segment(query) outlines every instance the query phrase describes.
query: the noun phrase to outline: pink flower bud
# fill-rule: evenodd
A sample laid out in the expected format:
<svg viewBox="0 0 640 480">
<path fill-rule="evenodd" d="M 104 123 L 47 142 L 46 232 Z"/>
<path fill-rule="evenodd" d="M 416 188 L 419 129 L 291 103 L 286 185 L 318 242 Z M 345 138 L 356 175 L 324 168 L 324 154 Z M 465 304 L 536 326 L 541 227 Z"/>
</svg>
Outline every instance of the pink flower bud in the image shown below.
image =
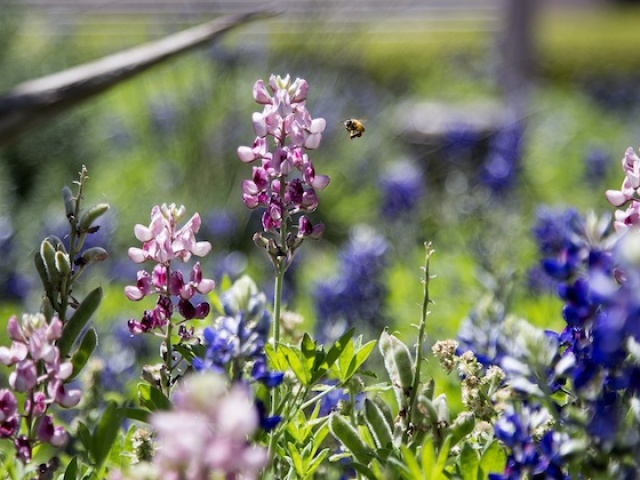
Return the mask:
<svg viewBox="0 0 640 480">
<path fill-rule="evenodd" d="M 18 342 L 25 343 L 26 341 L 23 333 L 17 318 L 14 314 L 14 316 L 10 317 L 7 323 L 7 330 L 9 337 L 13 340 Z"/>
<path fill-rule="evenodd" d="M 264 104 L 264 105 L 272 103 L 272 97 L 268 92 L 264 84 L 264 80 L 259 80 L 254 84 L 253 91 L 253 96 L 256 102 L 260 104 Z"/>
<path fill-rule="evenodd" d="M 57 315 L 54 315 L 51 321 L 48 326 L 46 336 L 48 341 L 52 341 L 57 339 L 61 337 L 62 333 L 62 328 L 63 326 L 61 321 Z"/>
</svg>

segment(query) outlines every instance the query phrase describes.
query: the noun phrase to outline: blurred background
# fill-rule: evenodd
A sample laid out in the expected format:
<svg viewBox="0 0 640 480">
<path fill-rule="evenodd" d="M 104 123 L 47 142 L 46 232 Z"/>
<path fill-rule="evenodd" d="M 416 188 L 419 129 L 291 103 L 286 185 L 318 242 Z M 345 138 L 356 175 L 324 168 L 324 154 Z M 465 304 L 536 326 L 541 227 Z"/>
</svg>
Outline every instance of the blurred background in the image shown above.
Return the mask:
<svg viewBox="0 0 640 480">
<path fill-rule="evenodd" d="M 620 187 L 620 161 L 627 147 L 640 145 L 640 28 L 640 2 L 617 0 L 549 1 L 521 0 L 285 0 L 267 3 L 248 0 L 3 0 L 0 6 L 0 92 L 8 92 L 22 82 L 61 71 L 225 15 L 255 10 L 280 11 L 280 15 L 240 26 L 214 42 L 170 60 L 48 119 L 0 146 L 0 290 L 2 321 L 15 312 L 38 310 L 41 290 L 30 259 L 45 235 L 66 231 L 60 189 L 73 181 L 84 163 L 91 177 L 85 191 L 86 205 L 106 201 L 113 207 L 91 243 L 105 246 L 112 254 L 96 276 L 84 278 L 88 290 L 100 283 L 106 288 L 105 303 L 96 321 L 103 331 L 102 354 L 119 353 L 109 364 L 116 378 L 130 371 L 145 341 L 129 338 L 125 321 L 149 306 L 127 302 L 121 288 L 135 281 L 136 266 L 127 261 L 126 249 L 137 244 L 132 226 L 147 223 L 152 205 L 174 202 L 202 215 L 201 238 L 212 241 L 214 252 L 204 263 L 204 274 L 217 279 L 249 273 L 270 295 L 272 270 L 264 254 L 250 242 L 259 227 L 259 214 L 242 205 L 239 184 L 252 170 L 237 159 L 236 147 L 254 142 L 251 113 L 262 109 L 252 99 L 252 83 L 275 74 L 306 78 L 310 86 L 307 106 L 313 116 L 326 118 L 327 126 L 320 148 L 312 153 L 317 172 L 331 175 L 331 185 L 320 193 L 320 207 L 313 217 L 327 226 L 323 240 L 306 242 L 288 274 L 285 289 L 287 308 L 301 314 L 303 327 L 328 340 L 353 323 L 367 339 L 377 337 L 385 324 L 413 336 L 411 324 L 419 322 L 425 241 L 434 242 L 431 295 L 435 302 L 428 329 L 431 340 L 451 337 L 485 291 L 509 284 L 509 310 L 547 328 L 561 328 L 560 306 L 552 286 L 537 276 L 538 253 L 531 229 L 570 206 L 581 212 L 612 213 L 603 190 Z M 361 118 L 367 131 L 351 141 L 341 121 Z"/>
</svg>

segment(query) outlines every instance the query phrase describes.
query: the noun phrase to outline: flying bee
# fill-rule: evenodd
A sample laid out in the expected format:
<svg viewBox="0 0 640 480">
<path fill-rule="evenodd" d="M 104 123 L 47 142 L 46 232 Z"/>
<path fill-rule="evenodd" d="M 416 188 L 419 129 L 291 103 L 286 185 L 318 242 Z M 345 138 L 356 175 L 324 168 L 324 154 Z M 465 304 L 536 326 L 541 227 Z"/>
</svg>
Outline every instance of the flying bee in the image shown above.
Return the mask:
<svg viewBox="0 0 640 480">
<path fill-rule="evenodd" d="M 350 140 L 357 137 L 361 137 L 365 130 L 363 125 L 360 120 L 354 119 L 349 119 L 343 121 L 345 128 L 350 134 Z"/>
</svg>

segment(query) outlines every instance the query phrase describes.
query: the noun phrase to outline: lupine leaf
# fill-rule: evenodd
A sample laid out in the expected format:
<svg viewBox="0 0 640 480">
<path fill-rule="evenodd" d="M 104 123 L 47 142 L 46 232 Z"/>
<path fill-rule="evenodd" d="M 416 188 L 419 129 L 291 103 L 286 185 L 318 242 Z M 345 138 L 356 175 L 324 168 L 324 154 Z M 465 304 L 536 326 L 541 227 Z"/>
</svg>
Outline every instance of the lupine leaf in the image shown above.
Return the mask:
<svg viewBox="0 0 640 480">
<path fill-rule="evenodd" d="M 404 466 L 408 469 L 407 473 L 402 472 L 408 480 L 418 480 L 424 478 L 422 472 L 415 456 L 407 446 L 401 445 L 401 450 L 403 457 L 404 462 Z M 424 444 L 423 449 L 423 469 L 425 464 L 424 459 L 424 449 L 428 446 Z"/>
<path fill-rule="evenodd" d="M 362 463 L 368 463 L 374 456 L 373 450 L 364 442 L 359 432 L 348 422 L 346 418 L 339 414 L 332 414 L 329 421 L 330 428 L 333 435 L 337 439 L 353 454 L 356 459 Z"/>
<path fill-rule="evenodd" d="M 73 368 L 72 372 L 68 380 L 70 380 L 76 377 L 84 367 L 97 346 L 97 334 L 94 328 L 90 328 L 83 337 L 80 345 L 76 352 L 73 355 L 71 361 Z"/>
<path fill-rule="evenodd" d="M 307 477 L 312 475 L 318 468 L 330 452 L 330 448 L 325 448 L 317 454 L 309 464 L 306 470 L 305 474 Z"/>
<path fill-rule="evenodd" d="M 369 399 L 365 399 L 365 420 L 374 439 L 377 447 L 381 448 L 385 447 L 392 442 L 392 425 L 387 422 L 387 419 L 384 413 L 378 405 Z"/>
<path fill-rule="evenodd" d="M 73 344 L 93 314 L 97 309 L 102 299 L 103 295 L 102 288 L 98 287 L 90 292 L 80 304 L 75 312 L 64 326 L 61 337 L 57 343 L 62 358 L 67 356 Z"/>
<path fill-rule="evenodd" d="M 354 349 L 352 341 L 348 339 L 345 343 L 341 353 L 338 358 L 333 365 L 332 370 L 337 377 L 341 383 L 345 383 L 347 379 L 347 374 L 354 357 Z"/>
<path fill-rule="evenodd" d="M 367 359 L 371 353 L 376 344 L 376 340 L 373 340 L 359 348 L 353 357 L 349 365 L 348 371 L 347 380 L 357 372 L 360 367 Z"/>
<path fill-rule="evenodd" d="M 279 348 L 277 351 L 275 351 L 273 345 L 268 342 L 265 346 L 265 353 L 269 362 L 269 367 L 277 371 L 286 371 L 288 368 L 288 362 L 284 354 L 283 350 Z"/>
<path fill-rule="evenodd" d="M 480 459 L 478 452 L 471 447 L 468 443 L 464 443 L 461 450 L 459 462 L 463 480 L 477 480 L 479 471 Z"/>
<path fill-rule="evenodd" d="M 349 465 L 355 470 L 366 478 L 372 480 L 378 480 L 379 477 L 370 469 L 365 465 L 364 465 L 360 463 L 354 462 Z"/>
<path fill-rule="evenodd" d="M 311 378 L 311 373 L 302 359 L 302 355 L 297 348 L 285 345 L 279 345 L 278 349 L 282 350 L 287 360 L 288 365 L 301 383 L 305 386 L 309 386 Z"/>
<path fill-rule="evenodd" d="M 94 453 L 93 438 L 89 430 L 85 424 L 79 420 L 77 428 L 77 434 L 80 441 L 87 452 L 94 458 Z"/>
<path fill-rule="evenodd" d="M 309 334 L 305 332 L 300 347 L 301 359 L 304 363 L 305 371 L 311 373 L 314 371 L 314 367 L 316 363 L 317 352 L 315 343 L 312 339 Z"/>
<path fill-rule="evenodd" d="M 435 470 L 436 462 L 436 455 L 432 436 L 429 436 L 422 446 L 422 471 L 424 472 L 425 478 L 431 479 L 431 473 Z"/>
<path fill-rule="evenodd" d="M 134 420 L 140 421 L 148 424 L 148 420 L 151 413 L 149 410 L 143 408 L 127 407 L 121 407 L 117 410 L 125 417 Z"/>
<path fill-rule="evenodd" d="M 63 480 L 76 480 L 78 471 L 77 461 L 77 457 L 73 457 L 73 458 L 69 463 L 65 471 L 64 475 Z"/>
<path fill-rule="evenodd" d="M 113 445 L 119 433 L 122 416 L 117 407 L 115 402 L 110 401 L 104 410 L 96 427 L 93 437 L 94 456 L 98 468 L 102 465 Z"/>
<path fill-rule="evenodd" d="M 139 400 L 142 406 L 148 409 L 152 412 L 158 410 L 169 410 L 171 407 L 171 401 L 157 388 L 145 383 L 140 383 L 137 388 Z"/>
<path fill-rule="evenodd" d="M 433 474 L 434 479 L 446 478 L 443 473 L 449 456 L 449 452 L 451 447 L 452 440 L 451 436 L 447 436 L 438 454 L 437 460 Z"/>
<path fill-rule="evenodd" d="M 333 365 L 347 347 L 347 346 L 352 344 L 351 339 L 355 331 L 355 327 L 352 327 L 343 334 L 332 346 L 327 353 L 325 357 L 324 362 L 327 370 L 333 366 Z"/>
<path fill-rule="evenodd" d="M 292 442 L 288 442 L 288 452 L 298 477 L 303 478 L 304 476 L 304 468 L 303 464 L 302 459 L 296 447 Z"/>
<path fill-rule="evenodd" d="M 485 478 L 489 473 L 503 473 L 506 463 L 506 455 L 504 451 L 497 441 L 494 441 L 489 444 L 483 453 L 480 460 L 480 467 Z"/>
</svg>

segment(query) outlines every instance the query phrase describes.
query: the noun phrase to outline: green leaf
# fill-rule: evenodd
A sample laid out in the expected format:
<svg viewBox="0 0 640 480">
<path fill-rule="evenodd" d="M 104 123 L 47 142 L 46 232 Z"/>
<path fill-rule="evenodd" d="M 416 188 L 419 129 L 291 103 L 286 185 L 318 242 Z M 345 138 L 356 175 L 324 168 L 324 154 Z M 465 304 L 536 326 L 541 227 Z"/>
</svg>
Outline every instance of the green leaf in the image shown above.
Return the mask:
<svg viewBox="0 0 640 480">
<path fill-rule="evenodd" d="M 138 386 L 138 397 L 142 406 L 153 412 L 159 410 L 170 410 L 172 405 L 170 401 L 158 388 L 145 383 L 140 383 Z"/>
<path fill-rule="evenodd" d="M 483 453 L 480 460 L 480 466 L 482 473 L 485 478 L 491 473 L 503 473 L 506 463 L 506 455 L 503 449 L 496 440 L 489 444 Z"/>
<path fill-rule="evenodd" d="M 77 428 L 77 434 L 80 441 L 85 449 L 91 456 L 95 458 L 94 453 L 93 438 L 89 430 L 85 424 L 79 420 Z"/>
<path fill-rule="evenodd" d="M 462 473 L 462 480 L 478 480 L 478 476 L 480 461 L 480 457 L 477 451 L 470 446 L 470 444 L 465 442 L 462 447 L 459 459 L 460 469 Z"/>
<path fill-rule="evenodd" d="M 299 478 L 304 478 L 304 472 L 305 470 L 303 464 L 302 459 L 296 447 L 292 442 L 288 442 L 288 453 L 293 463 L 294 468 Z"/>
<path fill-rule="evenodd" d="M 119 433 L 122 417 L 115 402 L 110 401 L 104 410 L 96 427 L 93 437 L 94 456 L 98 470 L 102 465 L 114 443 Z"/>
<path fill-rule="evenodd" d="M 378 480 L 378 476 L 374 474 L 374 472 L 365 465 L 356 462 L 352 462 L 349 466 L 351 467 L 366 478 L 372 480 Z"/>
<path fill-rule="evenodd" d="M 316 357 L 319 352 L 316 351 L 316 347 L 315 343 L 312 339 L 309 334 L 305 332 L 302 340 L 300 350 L 301 354 L 301 358 L 304 362 L 305 371 L 313 373 L 316 362 Z"/>
<path fill-rule="evenodd" d="M 355 327 L 352 327 L 343 334 L 332 346 L 327 353 L 324 360 L 324 364 L 327 370 L 331 368 L 347 347 L 348 345 L 352 345 L 351 339 L 355 331 Z"/>
<path fill-rule="evenodd" d="M 424 479 L 431 480 L 430 478 L 424 477 L 416 458 L 409 448 L 405 445 L 401 445 L 401 450 L 403 457 L 404 462 L 404 466 L 408 469 L 408 473 L 403 473 L 408 480 L 415 480 Z M 424 450 L 427 446 L 426 444 L 423 448 L 423 468 L 424 466 Z M 433 448 L 431 444 L 431 449 Z"/>
<path fill-rule="evenodd" d="M 330 448 L 325 448 L 317 454 L 309 464 L 306 470 L 305 475 L 309 477 L 314 474 L 314 473 L 319 467 L 330 452 Z"/>
<path fill-rule="evenodd" d="M 151 413 L 149 410 L 141 408 L 129 407 L 121 407 L 117 410 L 122 416 L 130 419 L 140 421 L 148 424 L 148 420 Z"/>
<path fill-rule="evenodd" d="M 103 295 L 102 288 L 98 287 L 90 292 L 80 304 L 75 312 L 66 323 L 63 329 L 61 338 L 56 342 L 62 358 L 66 357 L 75 341 L 91 317 L 97 309 L 102 299 Z"/>
<path fill-rule="evenodd" d="M 348 340 L 345 344 L 340 355 L 333 365 L 332 370 L 341 383 L 345 383 L 348 378 L 348 371 L 354 357 L 354 348 L 352 340 Z"/>
<path fill-rule="evenodd" d="M 193 359 L 197 357 L 203 359 L 206 353 L 206 346 L 202 344 L 175 344 L 174 348 L 183 358 L 187 362 L 191 365 L 193 363 Z"/>
<path fill-rule="evenodd" d="M 393 442 L 393 429 L 392 424 L 388 423 L 385 415 L 382 409 L 375 403 L 369 399 L 365 399 L 365 421 L 374 439 L 375 443 L 378 448 L 384 448 Z"/>
<path fill-rule="evenodd" d="M 301 383 L 305 386 L 310 386 L 311 374 L 310 370 L 306 368 L 306 363 L 303 361 L 301 352 L 296 347 L 292 347 L 285 345 L 279 345 L 277 350 L 282 350 L 287 360 L 288 365 Z"/>
<path fill-rule="evenodd" d="M 283 350 L 279 348 L 275 352 L 273 345 L 268 342 L 265 346 L 265 353 L 269 362 L 269 366 L 274 370 L 279 371 L 286 371 L 288 368 L 288 362 Z"/>
<path fill-rule="evenodd" d="M 78 457 L 73 457 L 73 458 L 69 463 L 65 471 L 64 475 L 63 480 L 76 480 L 78 471 L 77 458 Z"/>
<path fill-rule="evenodd" d="M 435 467 L 433 471 L 433 479 L 446 478 L 443 473 L 448 459 L 452 440 L 450 435 L 445 439 L 444 443 L 440 449 Z"/>
<path fill-rule="evenodd" d="M 347 379 L 357 372 L 360 367 L 367 359 L 371 353 L 376 344 L 376 340 L 372 340 L 357 350 L 350 363 L 348 371 L 348 375 Z"/>
<path fill-rule="evenodd" d="M 436 462 L 436 455 L 432 436 L 429 436 L 422 446 L 422 456 L 421 460 L 422 464 L 422 470 L 424 473 L 426 479 L 431 480 L 432 476 L 432 472 L 435 470 Z"/>
<path fill-rule="evenodd" d="M 212 308 L 212 310 L 219 314 L 224 314 L 224 308 L 219 296 L 213 289 L 208 295 L 208 300 Z M 224 280 L 227 279 L 229 282 L 228 276 L 224 275 L 222 283 L 224 284 Z"/>
<path fill-rule="evenodd" d="M 70 380 L 76 377 L 84 367 L 97 346 L 97 334 L 94 328 L 90 328 L 83 337 L 80 345 L 77 351 L 73 355 L 71 361 L 73 368 L 71 375 L 67 380 Z"/>
<path fill-rule="evenodd" d="M 360 432 L 351 425 L 344 416 L 337 414 L 331 414 L 329 422 L 329 426 L 332 434 L 343 444 L 345 448 L 349 450 L 359 462 L 366 464 L 374 457 L 374 452 L 363 440 Z"/>
</svg>

